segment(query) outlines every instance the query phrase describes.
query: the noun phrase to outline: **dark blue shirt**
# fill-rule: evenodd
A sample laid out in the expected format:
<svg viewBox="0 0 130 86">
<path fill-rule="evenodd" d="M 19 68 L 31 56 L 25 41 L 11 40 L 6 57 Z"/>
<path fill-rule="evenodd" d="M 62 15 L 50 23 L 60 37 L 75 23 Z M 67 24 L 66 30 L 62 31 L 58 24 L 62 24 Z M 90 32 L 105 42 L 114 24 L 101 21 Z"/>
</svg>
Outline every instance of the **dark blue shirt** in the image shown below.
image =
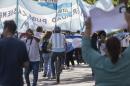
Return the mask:
<svg viewBox="0 0 130 86">
<path fill-rule="evenodd" d="M 28 56 L 25 44 L 21 41 L 15 38 L 9 37 L 11 38 L 4 38 L 0 40 L 0 86 L 23 86 L 23 77 L 22 79 L 23 71 L 23 63 L 29 60 L 28 57 Z"/>
</svg>

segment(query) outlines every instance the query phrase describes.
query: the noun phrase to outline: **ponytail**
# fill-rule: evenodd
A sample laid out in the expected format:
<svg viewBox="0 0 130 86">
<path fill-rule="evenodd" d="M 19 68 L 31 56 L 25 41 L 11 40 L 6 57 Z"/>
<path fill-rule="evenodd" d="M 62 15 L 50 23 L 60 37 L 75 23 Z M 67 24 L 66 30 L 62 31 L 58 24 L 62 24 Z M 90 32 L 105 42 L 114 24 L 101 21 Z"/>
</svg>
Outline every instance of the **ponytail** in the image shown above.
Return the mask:
<svg viewBox="0 0 130 86">
<path fill-rule="evenodd" d="M 106 47 L 110 56 L 111 61 L 114 65 L 115 64 L 118 62 L 120 53 L 121 53 L 121 44 L 119 39 L 115 37 L 112 37 L 108 39 L 106 43 Z"/>
<path fill-rule="evenodd" d="M 114 65 L 115 64 L 118 62 L 119 58 L 119 53 L 117 52 L 109 52 L 109 53 L 111 57 L 111 61 Z"/>
</svg>

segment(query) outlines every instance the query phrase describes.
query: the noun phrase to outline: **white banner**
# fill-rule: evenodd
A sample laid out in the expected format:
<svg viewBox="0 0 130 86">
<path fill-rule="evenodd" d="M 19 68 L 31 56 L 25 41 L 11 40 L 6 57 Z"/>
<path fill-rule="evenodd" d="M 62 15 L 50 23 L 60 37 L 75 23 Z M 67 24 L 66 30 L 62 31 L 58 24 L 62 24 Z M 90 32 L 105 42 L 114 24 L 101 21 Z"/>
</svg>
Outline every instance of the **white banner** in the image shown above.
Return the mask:
<svg viewBox="0 0 130 86">
<path fill-rule="evenodd" d="M 61 2 L 58 6 L 57 13 L 57 17 L 55 9 L 56 10 L 52 3 L 48 3 L 51 5 L 47 6 L 44 6 L 49 4 L 44 2 L 39 4 L 35 3 L 32 2 L 32 3 L 37 10 L 35 8 L 33 11 L 33 6 L 31 7 L 30 3 L 27 7 L 27 2 L 20 0 L 19 5 L 18 23 L 18 27 L 19 31 L 21 31 L 27 29 L 28 27 L 34 29 L 36 29 L 37 26 L 41 26 L 45 29 L 48 30 L 52 30 L 54 27 L 56 23 L 63 29 L 61 30 L 67 30 L 76 31 L 81 29 L 83 27 L 80 24 L 81 21 L 83 24 L 83 17 L 81 11 L 81 10 L 77 4 L 75 3 Z M 8 20 L 12 19 L 15 20 L 16 18 L 16 5 L 15 5 L 4 8 L 1 8 L 0 11 L 0 16 L 1 22 L 5 22 L 3 21 Z M 41 11 L 41 12 L 38 10 L 44 10 L 43 12 Z M 66 8 L 64 7 L 67 6 Z"/>
<path fill-rule="evenodd" d="M 93 8 L 94 6 L 91 6 L 87 4 L 81 0 L 70 0 L 64 1 L 64 0 L 57 3 L 41 2 L 37 2 L 30 0 L 18 0 L 19 2 L 19 12 L 18 19 L 18 30 L 21 31 L 25 31 L 28 27 L 34 29 L 36 29 L 37 26 L 41 26 L 45 29 L 48 30 L 52 30 L 54 27 L 56 23 L 60 26 L 62 30 L 66 30 L 75 31 L 83 29 L 84 23 L 84 18 L 83 14 L 89 14 L 89 9 Z M 10 0 L 1 0 L 0 7 L 0 16 L 1 22 L 6 21 L 4 20 L 9 20 L 11 19 L 16 20 L 16 0 L 11 0 L 11 2 L 9 3 Z M 107 9 L 112 6 L 111 4 L 107 6 Z M 95 6 L 97 7 L 98 7 L 99 3 L 98 5 L 96 2 Z M 101 1 L 99 2 L 100 4 L 103 0 L 102 1 L 100 0 Z M 103 9 L 106 10 L 106 8 Z M 105 4 L 107 4 L 106 2 Z M 56 10 L 57 8 L 57 12 Z M 100 9 L 100 6 L 99 7 Z"/>
</svg>

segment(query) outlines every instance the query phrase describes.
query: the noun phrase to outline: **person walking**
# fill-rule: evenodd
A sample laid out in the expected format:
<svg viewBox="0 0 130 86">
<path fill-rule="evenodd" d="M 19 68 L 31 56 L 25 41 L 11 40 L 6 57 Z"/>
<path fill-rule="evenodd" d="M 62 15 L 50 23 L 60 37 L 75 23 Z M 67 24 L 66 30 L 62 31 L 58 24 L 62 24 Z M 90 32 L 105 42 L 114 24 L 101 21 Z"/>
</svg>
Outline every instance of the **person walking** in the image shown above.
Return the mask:
<svg viewBox="0 0 130 86">
<path fill-rule="evenodd" d="M 42 53 L 44 61 L 44 73 L 43 77 L 46 77 L 47 76 L 49 80 L 51 77 L 51 68 L 50 63 L 51 65 L 51 59 L 50 54 L 51 52 L 49 46 L 49 40 L 51 36 L 52 32 L 51 31 L 47 31 L 44 37 L 43 38 L 42 49 Z"/>
<path fill-rule="evenodd" d="M 74 49 L 72 45 L 72 43 L 67 41 L 66 56 L 66 59 L 65 60 L 67 68 L 65 69 L 70 69 L 70 61 L 71 63 L 73 68 L 75 66 L 73 54 L 74 54 Z"/>
<path fill-rule="evenodd" d="M 61 28 L 57 26 L 55 26 L 54 31 L 54 32 L 51 37 L 50 40 L 51 45 L 52 43 L 52 50 L 51 63 L 52 74 L 53 78 L 57 77 L 55 75 L 55 70 L 54 61 L 55 63 L 57 56 L 60 60 L 60 66 L 59 70 L 60 68 L 61 70 L 64 65 L 65 51 L 65 47 L 66 43 L 65 39 L 65 35 L 61 33 Z"/>
<path fill-rule="evenodd" d="M 29 64 L 29 60 L 27 52 L 25 43 L 18 39 L 14 37 L 14 33 L 16 32 L 17 27 L 14 21 L 13 20 L 9 20 L 4 22 L 3 34 L 3 38 L 1 39 L 0 40 L 0 86 L 22 86 L 24 85 L 23 80 L 23 76 L 22 78 L 23 72 L 23 67 L 28 67 Z"/>
<path fill-rule="evenodd" d="M 27 85 L 27 86 L 31 86 L 30 84 L 29 75 L 32 70 L 33 72 L 33 82 L 32 86 L 38 86 L 37 85 L 38 76 L 39 68 L 40 57 L 39 48 L 39 44 L 40 38 L 39 40 L 40 37 L 38 33 L 33 34 L 33 31 L 30 29 L 29 29 L 25 32 L 27 33 L 26 46 L 28 51 L 29 59 L 30 64 L 28 68 L 25 69 L 25 77 Z"/>
<path fill-rule="evenodd" d="M 74 50 L 75 59 L 77 60 L 77 61 L 78 66 L 81 62 L 82 64 L 82 58 L 81 54 L 82 56 L 81 51 L 81 42 L 82 38 L 81 40 L 82 35 L 81 35 L 79 30 L 78 29 L 77 33 L 74 34 L 75 38 L 73 38 L 72 45 L 75 49 Z"/>
</svg>

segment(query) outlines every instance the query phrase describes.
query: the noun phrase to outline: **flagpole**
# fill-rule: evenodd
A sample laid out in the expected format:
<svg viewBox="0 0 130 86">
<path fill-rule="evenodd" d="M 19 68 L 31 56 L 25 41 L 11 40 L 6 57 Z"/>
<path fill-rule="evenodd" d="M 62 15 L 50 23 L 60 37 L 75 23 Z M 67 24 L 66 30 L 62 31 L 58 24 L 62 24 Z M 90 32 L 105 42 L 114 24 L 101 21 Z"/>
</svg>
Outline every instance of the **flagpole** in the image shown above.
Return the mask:
<svg viewBox="0 0 130 86">
<path fill-rule="evenodd" d="M 83 6 L 83 4 L 82 3 L 81 0 L 77 0 L 78 9 L 80 9 L 81 8 L 81 12 L 82 12 L 84 19 L 84 22 L 87 20 L 88 17 L 87 17 L 87 13 L 85 12 L 84 7 L 80 7 L 82 5 Z M 83 24 L 83 27 L 81 23 L 80 15 L 79 14 L 80 26 L 81 26 L 81 29 L 80 30 L 83 31 L 84 28 L 85 28 L 85 24 Z M 79 8 L 80 7 L 80 8 Z"/>
<path fill-rule="evenodd" d="M 18 13 L 19 7 L 19 0 L 16 0 L 16 24 L 18 29 L 18 21 L 19 11 Z"/>
<path fill-rule="evenodd" d="M 72 0 L 71 1 L 71 15 L 70 26 L 70 32 L 72 28 L 72 18 L 73 14 L 72 9 L 73 11 L 72 7 L 73 5 L 72 4 Z"/>
<path fill-rule="evenodd" d="M 56 18 L 55 25 L 56 27 L 57 25 L 57 19 L 58 13 L 57 12 L 58 8 L 57 4 L 58 6 L 58 0 L 56 2 L 56 16 L 55 20 Z"/>
<path fill-rule="evenodd" d="M 81 18 L 80 17 L 81 15 L 79 11 L 79 16 L 80 28 L 81 26 L 80 31 L 83 29 L 81 22 Z M 80 11 L 79 4 L 79 0 L 75 0 L 77 1 L 78 10 Z"/>
<path fill-rule="evenodd" d="M 0 20 L 0 26 L 1 28 L 0 29 L 4 28 L 3 27 L 1 17 Z"/>
</svg>

